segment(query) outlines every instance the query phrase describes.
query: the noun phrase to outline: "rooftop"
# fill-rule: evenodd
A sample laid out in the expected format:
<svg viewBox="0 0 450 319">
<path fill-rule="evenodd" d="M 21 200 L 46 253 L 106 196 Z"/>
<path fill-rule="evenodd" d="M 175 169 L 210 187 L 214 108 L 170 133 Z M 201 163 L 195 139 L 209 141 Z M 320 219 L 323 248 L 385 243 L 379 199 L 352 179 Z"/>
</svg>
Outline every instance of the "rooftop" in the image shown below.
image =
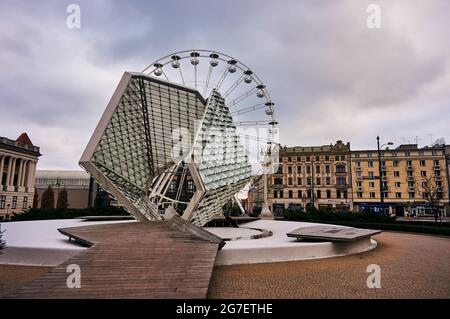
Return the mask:
<svg viewBox="0 0 450 319">
<path fill-rule="evenodd" d="M 41 155 L 39 151 L 40 151 L 39 147 L 33 145 L 30 139 L 27 134 L 28 133 L 22 133 L 16 140 L 8 139 L 10 138 L 2 137 L 0 135 L 0 148 L 2 148 L 20 152 L 24 152 L 35 156 L 39 156 Z"/>
</svg>

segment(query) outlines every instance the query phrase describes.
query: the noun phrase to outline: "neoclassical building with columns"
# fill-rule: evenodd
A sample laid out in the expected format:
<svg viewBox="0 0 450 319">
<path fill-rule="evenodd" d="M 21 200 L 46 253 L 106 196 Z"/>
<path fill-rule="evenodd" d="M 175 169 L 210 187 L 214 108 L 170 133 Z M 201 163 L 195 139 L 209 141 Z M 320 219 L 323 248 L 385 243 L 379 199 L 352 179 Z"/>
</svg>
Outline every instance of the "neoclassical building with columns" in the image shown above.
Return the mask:
<svg viewBox="0 0 450 319">
<path fill-rule="evenodd" d="M 7 220 L 14 213 L 20 212 L 24 209 L 32 206 L 35 189 L 34 186 L 36 167 L 40 155 L 39 147 L 33 145 L 27 134 L 23 132 L 16 140 L 12 140 L 5 137 L 0 137 L 0 220 Z"/>
</svg>

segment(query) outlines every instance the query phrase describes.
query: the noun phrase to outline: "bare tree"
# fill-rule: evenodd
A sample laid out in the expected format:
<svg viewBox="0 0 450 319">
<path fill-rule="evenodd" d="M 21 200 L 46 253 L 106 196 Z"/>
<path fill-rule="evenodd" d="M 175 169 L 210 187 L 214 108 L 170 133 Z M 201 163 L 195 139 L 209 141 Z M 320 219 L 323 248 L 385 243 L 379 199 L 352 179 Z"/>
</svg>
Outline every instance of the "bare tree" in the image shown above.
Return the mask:
<svg viewBox="0 0 450 319">
<path fill-rule="evenodd" d="M 6 243 L 3 239 L 3 235 L 5 231 L 2 231 L 1 228 L 1 224 L 0 226 L 0 254 L 2 254 L 1 249 L 2 251 L 5 247 L 6 249 Z"/>
<path fill-rule="evenodd" d="M 422 182 L 420 186 L 420 191 L 421 189 L 423 199 L 429 203 L 432 210 L 433 215 L 435 219 L 435 222 L 442 221 L 442 214 L 440 214 L 438 209 L 440 201 L 443 199 L 443 192 L 441 182 L 437 181 L 436 176 L 437 175 L 433 175 L 428 177 L 427 176 L 423 177 Z"/>
</svg>

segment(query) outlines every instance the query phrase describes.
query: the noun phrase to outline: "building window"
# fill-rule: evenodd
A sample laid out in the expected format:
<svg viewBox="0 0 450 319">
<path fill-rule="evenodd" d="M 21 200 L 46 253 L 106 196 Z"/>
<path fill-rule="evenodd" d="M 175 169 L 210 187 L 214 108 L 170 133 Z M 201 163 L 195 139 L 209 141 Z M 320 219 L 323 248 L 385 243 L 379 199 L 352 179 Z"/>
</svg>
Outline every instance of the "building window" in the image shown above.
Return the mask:
<svg viewBox="0 0 450 319">
<path fill-rule="evenodd" d="M 6 196 L 5 195 L 1 195 L 0 198 L 0 209 L 4 209 L 5 207 L 6 200 Z"/>
<path fill-rule="evenodd" d="M 345 155 L 341 155 L 341 161 L 345 161 L 346 160 L 346 156 Z"/>
<path fill-rule="evenodd" d="M 426 165 L 426 161 L 424 160 L 420 160 L 420 166 L 425 166 Z"/>
<path fill-rule="evenodd" d="M 362 198 L 363 197 L 363 193 L 361 192 L 357 192 L 357 198 Z"/>
<path fill-rule="evenodd" d="M 373 161 L 368 161 L 368 166 L 369 168 L 373 168 Z"/>
<path fill-rule="evenodd" d="M 374 173 L 371 171 L 369 171 L 368 174 L 369 178 L 374 178 Z"/>
<path fill-rule="evenodd" d="M 401 192 L 396 192 L 396 198 L 401 198 Z"/>
<path fill-rule="evenodd" d="M 375 192 L 370 192 L 370 198 L 375 198 Z"/>
<path fill-rule="evenodd" d="M 369 182 L 369 188 L 374 188 L 374 182 Z"/>
<path fill-rule="evenodd" d="M 307 192 L 307 198 L 309 199 L 313 198 L 311 196 L 311 191 L 310 188 Z"/>
<path fill-rule="evenodd" d="M 336 168 L 336 173 L 345 173 L 345 165 L 337 165 Z"/>
<path fill-rule="evenodd" d="M 331 178 L 330 177 L 326 177 L 326 185 L 331 185 Z"/>
<path fill-rule="evenodd" d="M 400 166 L 399 165 L 399 161 L 398 160 L 394 160 L 393 162 L 393 166 L 396 167 Z"/>
<path fill-rule="evenodd" d="M 275 189 L 273 193 L 274 198 L 277 198 L 278 194 L 278 193 Z"/>
<path fill-rule="evenodd" d="M 339 155 L 336 155 L 335 157 L 335 161 L 339 161 Z"/>
<path fill-rule="evenodd" d="M 23 200 L 23 207 L 24 209 L 28 208 L 28 198 L 26 195 Z"/>
<path fill-rule="evenodd" d="M 290 176 L 288 179 L 288 185 L 292 185 L 292 179 Z"/>
<path fill-rule="evenodd" d="M 310 156 L 306 156 L 306 161 L 309 162 L 310 162 Z"/>
<path fill-rule="evenodd" d="M 405 154 L 405 156 L 409 157 L 410 155 L 411 157 L 411 153 L 408 151 L 406 151 Z"/>
<path fill-rule="evenodd" d="M 341 198 L 341 192 L 342 191 L 338 190 L 336 192 L 336 198 Z"/>
<path fill-rule="evenodd" d="M 169 192 L 175 192 L 176 188 L 176 181 L 172 181 L 170 184 L 169 188 Z"/>
<path fill-rule="evenodd" d="M 320 177 L 316 177 L 316 185 L 321 185 L 321 178 Z"/>
<path fill-rule="evenodd" d="M 288 166 L 288 174 L 292 174 L 292 166 Z"/>
<path fill-rule="evenodd" d="M 421 171 L 421 175 L 422 177 L 426 177 L 427 176 L 426 172 L 427 173 L 426 171 Z"/>
<path fill-rule="evenodd" d="M 298 198 L 302 198 L 302 190 L 298 190 Z"/>
<path fill-rule="evenodd" d="M 321 191 L 319 190 L 317 190 L 316 195 L 317 193 L 317 198 L 321 198 Z"/>
<path fill-rule="evenodd" d="M 395 188 L 400 188 L 401 186 L 401 182 L 395 182 Z"/>
<path fill-rule="evenodd" d="M 297 180 L 297 185 L 302 185 L 302 178 L 298 177 Z"/>
<path fill-rule="evenodd" d="M 308 177 L 307 180 L 307 185 L 311 185 L 311 177 Z"/>
<path fill-rule="evenodd" d="M 293 191 L 291 190 L 289 190 L 288 193 L 289 198 L 293 198 Z"/>
<path fill-rule="evenodd" d="M 278 178 L 280 177 L 274 179 L 274 184 L 277 185 L 282 185 L 283 184 L 282 179 L 283 178 Z"/>
<path fill-rule="evenodd" d="M 301 161 L 301 157 L 297 157 L 296 161 L 297 159 L 297 162 L 299 162 Z"/>
<path fill-rule="evenodd" d="M 399 177 L 400 176 L 400 172 L 398 171 L 394 171 L 394 177 Z"/>
<path fill-rule="evenodd" d="M 336 180 L 337 185 L 346 185 L 346 177 L 337 177 Z"/>
<path fill-rule="evenodd" d="M 310 174 L 311 172 L 311 166 L 308 165 L 306 168 L 307 170 L 307 174 Z"/>
<path fill-rule="evenodd" d="M 355 153 L 355 158 L 359 158 L 360 156 L 361 155 L 357 153 L 356 155 Z"/>
<path fill-rule="evenodd" d="M 187 190 L 189 193 L 193 193 L 195 189 L 194 186 L 194 182 L 191 180 L 190 179 L 187 183 Z"/>
<path fill-rule="evenodd" d="M 325 161 L 329 161 L 330 159 L 328 155 L 325 156 Z"/>
<path fill-rule="evenodd" d="M 331 190 L 327 190 L 327 198 L 331 198 Z"/>
<path fill-rule="evenodd" d="M 15 209 L 17 208 L 17 196 L 13 196 L 12 201 L 12 207 L 10 208 Z"/>
<path fill-rule="evenodd" d="M 278 193 L 280 194 L 280 198 L 283 198 L 283 191 L 282 190 Z"/>
<path fill-rule="evenodd" d="M 327 174 L 331 173 L 330 172 L 330 165 L 326 165 L 325 168 Z"/>
<path fill-rule="evenodd" d="M 411 199 L 415 198 L 415 193 L 413 192 L 409 192 L 409 198 Z"/>
<path fill-rule="evenodd" d="M 300 174 L 301 174 L 302 170 L 301 171 L 301 167 L 299 164 L 297 167 L 297 173 Z"/>
<path fill-rule="evenodd" d="M 320 174 L 320 167 L 318 164 L 316 167 L 316 174 Z"/>
<path fill-rule="evenodd" d="M 348 193 L 345 189 L 343 192 L 345 200 L 346 199 L 348 198 Z"/>
<path fill-rule="evenodd" d="M 292 162 L 292 159 L 289 155 L 288 160 L 288 162 Z"/>
</svg>

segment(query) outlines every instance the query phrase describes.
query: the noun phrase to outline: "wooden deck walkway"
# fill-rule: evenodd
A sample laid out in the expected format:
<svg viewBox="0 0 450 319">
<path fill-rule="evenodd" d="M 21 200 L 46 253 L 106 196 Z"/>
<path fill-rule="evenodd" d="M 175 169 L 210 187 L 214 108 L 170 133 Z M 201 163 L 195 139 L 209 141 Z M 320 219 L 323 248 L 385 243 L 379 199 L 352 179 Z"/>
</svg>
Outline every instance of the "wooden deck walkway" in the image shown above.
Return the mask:
<svg viewBox="0 0 450 319">
<path fill-rule="evenodd" d="M 53 269 L 41 277 L 23 286 L 7 297 L 9 298 L 199 298 L 206 297 L 217 251 L 224 245 L 222 239 L 200 228 L 187 223 L 177 217 L 167 221 L 121 223 L 60 229 L 60 232 L 91 247 Z M 71 264 L 78 264 L 81 270 L 81 288 L 68 288 L 66 282 L 69 274 L 66 267 Z"/>
</svg>

